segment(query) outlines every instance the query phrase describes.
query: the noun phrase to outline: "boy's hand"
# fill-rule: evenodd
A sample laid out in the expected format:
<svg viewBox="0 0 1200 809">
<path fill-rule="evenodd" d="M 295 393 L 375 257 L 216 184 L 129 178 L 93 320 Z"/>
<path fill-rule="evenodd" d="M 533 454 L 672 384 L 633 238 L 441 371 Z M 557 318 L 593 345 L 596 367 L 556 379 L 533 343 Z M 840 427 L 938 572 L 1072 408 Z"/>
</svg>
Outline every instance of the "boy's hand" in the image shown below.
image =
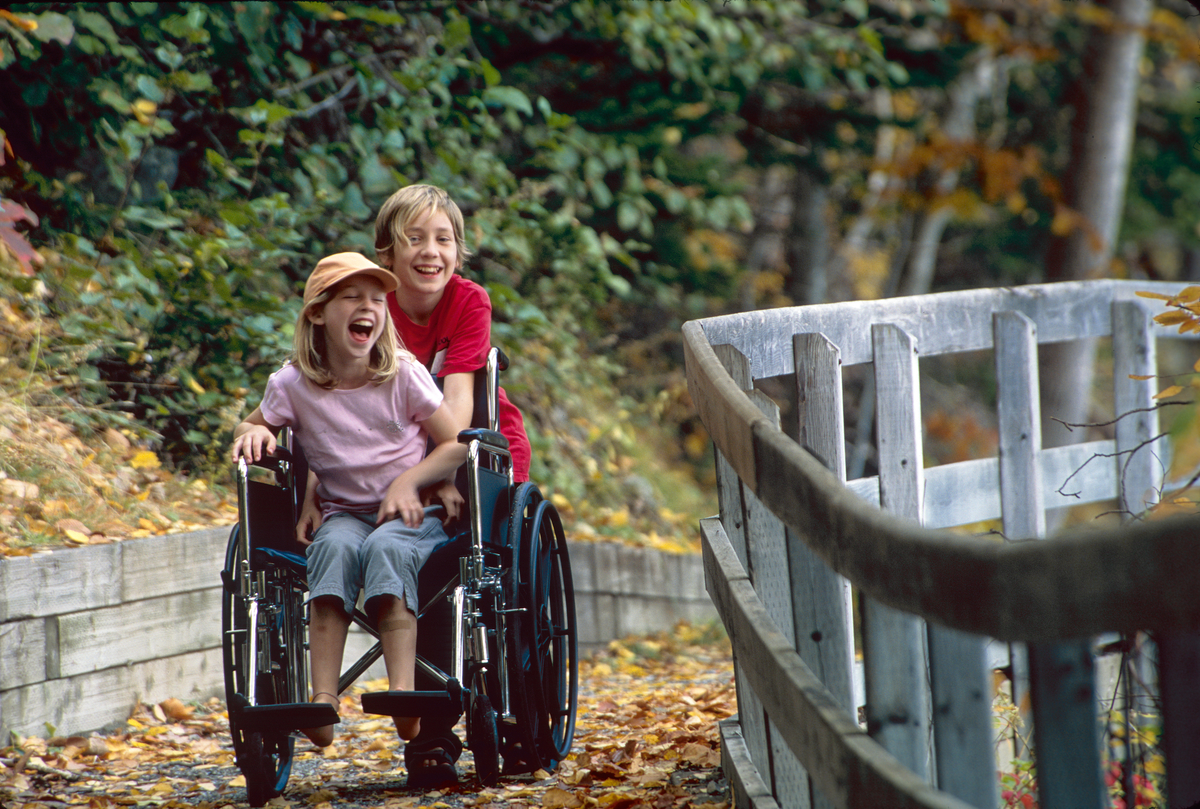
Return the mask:
<svg viewBox="0 0 1200 809">
<path fill-rule="evenodd" d="M 389 487 L 378 511 L 376 524 L 380 525 L 392 519 L 401 519 L 409 528 L 415 528 L 421 525 L 424 519 L 424 509 L 418 492 L 416 488 L 404 480 L 404 475 L 400 475 Z"/>
<path fill-rule="evenodd" d="M 466 501 L 452 481 L 448 480 L 442 482 L 436 487 L 426 490 L 427 494 L 423 501 L 428 506 L 439 502 L 445 507 L 446 517 L 442 522 L 447 525 L 461 514 Z"/>
<path fill-rule="evenodd" d="M 243 456 L 248 463 L 254 463 L 260 461 L 264 454 L 273 456 L 277 443 L 274 433 L 266 427 L 258 424 L 251 424 L 243 433 L 234 440 L 232 450 L 232 458 L 235 463 Z"/>
</svg>

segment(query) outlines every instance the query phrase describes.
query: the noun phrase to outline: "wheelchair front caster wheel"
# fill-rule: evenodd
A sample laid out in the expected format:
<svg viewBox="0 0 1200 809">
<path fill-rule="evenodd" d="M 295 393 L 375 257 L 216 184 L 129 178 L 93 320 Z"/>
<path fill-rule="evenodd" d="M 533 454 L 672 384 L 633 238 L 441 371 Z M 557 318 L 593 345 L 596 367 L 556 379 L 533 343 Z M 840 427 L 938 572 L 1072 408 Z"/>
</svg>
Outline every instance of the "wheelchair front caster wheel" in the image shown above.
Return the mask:
<svg viewBox="0 0 1200 809">
<path fill-rule="evenodd" d="M 478 693 L 471 696 L 467 725 L 468 746 L 473 753 L 477 775 L 482 785 L 488 787 L 497 785 L 500 773 L 499 744 L 497 728 L 496 714 L 486 694 Z"/>
<path fill-rule="evenodd" d="M 249 732 L 243 734 L 243 745 L 237 760 L 246 780 L 247 802 L 254 807 L 260 807 L 281 794 L 288 781 L 292 762 L 294 741 L 289 734 Z"/>
</svg>

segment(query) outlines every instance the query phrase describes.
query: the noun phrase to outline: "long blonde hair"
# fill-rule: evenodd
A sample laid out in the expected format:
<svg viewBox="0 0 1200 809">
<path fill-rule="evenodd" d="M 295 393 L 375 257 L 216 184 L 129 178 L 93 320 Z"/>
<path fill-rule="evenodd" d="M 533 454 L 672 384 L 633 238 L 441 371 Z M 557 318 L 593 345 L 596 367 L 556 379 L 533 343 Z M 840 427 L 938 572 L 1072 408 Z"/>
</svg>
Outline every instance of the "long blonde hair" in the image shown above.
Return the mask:
<svg viewBox="0 0 1200 809">
<path fill-rule="evenodd" d="M 381 207 L 375 222 L 375 248 L 379 262 L 387 267 L 391 266 L 395 243 L 404 239 L 404 231 L 414 222 L 428 215 L 438 212 L 444 212 L 451 222 L 457 246 L 457 271 L 472 254 L 466 245 L 464 217 L 460 209 L 447 192 L 438 187 L 426 184 L 414 184 L 401 189 L 392 194 Z"/>
<path fill-rule="evenodd" d="M 321 292 L 304 306 L 295 323 L 292 361 L 305 377 L 321 388 L 332 389 L 337 387 L 339 380 L 329 366 L 326 346 L 325 327 L 315 323 L 309 318 L 309 314 L 329 301 L 341 285 L 340 283 Z M 398 374 L 400 361 L 412 358 L 412 354 L 404 348 L 397 334 L 389 312 L 385 307 L 382 333 L 372 347 L 368 360 L 368 368 L 374 373 L 372 384 L 378 385 L 393 379 Z"/>
</svg>

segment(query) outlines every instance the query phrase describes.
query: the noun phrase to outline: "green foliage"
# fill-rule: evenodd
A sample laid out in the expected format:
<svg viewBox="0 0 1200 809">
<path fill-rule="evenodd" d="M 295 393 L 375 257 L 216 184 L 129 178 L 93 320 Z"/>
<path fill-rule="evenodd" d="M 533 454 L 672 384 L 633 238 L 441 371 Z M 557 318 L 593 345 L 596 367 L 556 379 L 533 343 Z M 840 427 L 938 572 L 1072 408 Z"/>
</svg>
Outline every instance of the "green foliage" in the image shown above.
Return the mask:
<svg viewBox="0 0 1200 809">
<path fill-rule="evenodd" d="M 31 236 L 51 259 L 38 275 L 51 294 L 39 305 L 61 325 L 61 338 L 37 356 L 67 395 L 130 414 L 153 431 L 178 467 L 217 464 L 232 425 L 249 408 L 288 349 L 298 287 L 317 258 L 338 249 L 373 250 L 373 214 L 389 193 L 410 182 L 444 186 L 465 210 L 474 259 L 465 273 L 488 286 L 495 307 L 494 338 L 515 360 L 505 384 L 528 418 L 539 480 L 566 496 L 618 504 L 621 482 L 639 445 L 632 424 L 654 424 L 657 375 L 626 375 L 614 347 L 705 313 L 734 293 L 740 268 L 732 238 L 754 225 L 736 155 L 711 148 L 714 135 L 750 132 L 743 110 L 765 83 L 801 83 L 810 92 L 871 87 L 905 77 L 868 24 L 865 4 L 783 2 L 669 3 L 630 1 L 538 5 L 512 2 L 450 6 L 305 3 L 12 5 L 13 23 L 0 30 L 0 94 L 7 99 L 0 121 L 16 159 L 0 167 L 0 192 L 39 219 Z"/>
</svg>

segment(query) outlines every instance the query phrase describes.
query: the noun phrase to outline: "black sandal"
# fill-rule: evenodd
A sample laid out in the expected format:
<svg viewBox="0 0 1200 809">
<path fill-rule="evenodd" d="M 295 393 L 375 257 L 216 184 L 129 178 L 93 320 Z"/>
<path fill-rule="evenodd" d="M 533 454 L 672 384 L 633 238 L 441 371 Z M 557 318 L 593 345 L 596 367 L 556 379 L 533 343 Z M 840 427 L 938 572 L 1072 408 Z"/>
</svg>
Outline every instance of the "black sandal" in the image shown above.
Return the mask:
<svg viewBox="0 0 1200 809">
<path fill-rule="evenodd" d="M 406 786 L 410 788 L 435 789 L 458 784 L 458 773 L 450 752 L 439 746 L 418 750 L 411 750 L 411 744 L 405 748 L 405 763 L 408 773 Z"/>
</svg>

